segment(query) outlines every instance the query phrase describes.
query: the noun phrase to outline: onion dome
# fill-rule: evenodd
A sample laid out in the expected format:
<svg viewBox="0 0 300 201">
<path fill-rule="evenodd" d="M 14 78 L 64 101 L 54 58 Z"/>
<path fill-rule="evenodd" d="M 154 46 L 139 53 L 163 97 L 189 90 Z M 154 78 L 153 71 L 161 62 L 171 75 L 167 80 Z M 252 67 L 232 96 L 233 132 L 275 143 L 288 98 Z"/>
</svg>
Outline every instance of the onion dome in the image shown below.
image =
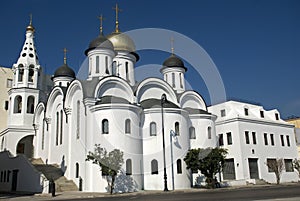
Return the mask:
<svg viewBox="0 0 300 201">
<path fill-rule="evenodd" d="M 160 70 L 166 69 L 164 68 L 179 67 L 186 69 L 184 70 L 187 71 L 187 69 L 184 65 L 184 62 L 178 57 L 174 54 L 170 54 L 172 55 L 164 61 L 163 64 L 163 68 Z"/>
<path fill-rule="evenodd" d="M 101 33 L 98 37 L 91 41 L 88 48 L 85 52 L 85 55 L 87 55 L 89 51 L 90 51 L 97 48 L 103 48 L 112 49 L 113 51 L 114 47 L 111 41 L 109 40 Z"/>
<path fill-rule="evenodd" d="M 135 45 L 133 41 L 128 35 L 118 32 L 119 33 L 115 32 L 111 34 L 106 37 L 112 42 L 114 49 L 114 50 L 118 51 L 122 51 L 135 52 Z"/>
<path fill-rule="evenodd" d="M 32 24 L 32 14 L 30 14 L 30 22 L 28 26 L 26 27 L 26 31 L 30 31 L 34 32 L 35 30 L 35 29 Z"/>
<path fill-rule="evenodd" d="M 64 64 L 55 71 L 53 78 L 56 77 L 65 77 L 76 78 L 75 73 L 66 63 Z"/>
</svg>

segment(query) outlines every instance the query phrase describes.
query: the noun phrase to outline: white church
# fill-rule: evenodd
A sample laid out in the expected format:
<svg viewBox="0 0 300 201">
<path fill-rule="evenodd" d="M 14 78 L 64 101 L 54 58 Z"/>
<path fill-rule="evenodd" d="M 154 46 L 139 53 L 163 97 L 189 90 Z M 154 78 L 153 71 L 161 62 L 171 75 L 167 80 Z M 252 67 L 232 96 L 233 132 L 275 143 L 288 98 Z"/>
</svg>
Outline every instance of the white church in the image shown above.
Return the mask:
<svg viewBox="0 0 300 201">
<path fill-rule="evenodd" d="M 135 80 L 135 65 L 139 59 L 134 42 L 130 37 L 120 32 L 116 19 L 116 29 L 105 37 L 102 32 L 90 42 L 84 53 L 88 59 L 88 78 L 84 80 L 77 79 L 74 70 L 67 65 L 66 56 L 63 65 L 57 69 L 51 79 L 42 72 L 34 42 L 35 29 L 31 23 L 27 26 L 25 41 L 19 57 L 12 69 L 14 75 L 12 87 L 9 91 L 9 103 L 7 128 L 0 133 L 0 191 L 48 192 L 48 181 L 54 178 L 60 191 L 66 190 L 63 185 L 74 185 L 75 189 L 90 192 L 106 192 L 108 188 L 106 177 L 102 175 L 99 166 L 85 160 L 88 152 L 94 150 L 95 144 L 100 144 L 108 150 L 119 149 L 124 153 L 124 164 L 116 182 L 116 191 L 123 192 L 142 190 L 164 190 L 164 163 L 166 167 L 168 189 L 187 189 L 204 182 L 200 173 L 192 173 L 187 169 L 183 159 L 189 149 L 221 146 L 228 149 L 229 153 L 225 169 L 217 178 L 228 185 L 255 183 L 260 180 L 271 183 L 276 181 L 275 174 L 268 169 L 265 162 L 279 158 L 284 158 L 285 167 L 281 182 L 298 182 L 297 173 L 291 165 L 291 161 L 297 157 L 297 150 L 294 135 L 294 127 L 280 119 L 278 110 L 265 111 L 262 106 L 234 101 L 230 101 L 208 107 L 198 92 L 185 89 L 185 74 L 187 70 L 182 60 L 173 53 L 163 62 L 160 70 L 163 79 L 150 78 L 140 81 Z M 162 150 L 165 143 L 165 152 Z"/>
</svg>

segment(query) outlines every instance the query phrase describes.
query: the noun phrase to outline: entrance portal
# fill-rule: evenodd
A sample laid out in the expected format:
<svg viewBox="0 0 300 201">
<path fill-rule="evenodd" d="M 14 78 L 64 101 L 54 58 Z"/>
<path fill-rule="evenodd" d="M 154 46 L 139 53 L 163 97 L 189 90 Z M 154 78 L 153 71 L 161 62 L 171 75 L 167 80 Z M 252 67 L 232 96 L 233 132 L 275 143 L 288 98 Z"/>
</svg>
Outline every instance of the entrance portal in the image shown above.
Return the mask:
<svg viewBox="0 0 300 201">
<path fill-rule="evenodd" d="M 30 136 L 27 136 L 21 139 L 18 143 L 16 149 L 16 153 L 19 154 L 23 154 L 29 158 L 32 158 L 33 156 L 33 135 L 28 135 Z"/>
<path fill-rule="evenodd" d="M 249 166 L 250 178 L 253 179 L 259 179 L 258 165 L 257 163 L 258 159 L 256 158 L 249 158 L 248 161 Z"/>
</svg>

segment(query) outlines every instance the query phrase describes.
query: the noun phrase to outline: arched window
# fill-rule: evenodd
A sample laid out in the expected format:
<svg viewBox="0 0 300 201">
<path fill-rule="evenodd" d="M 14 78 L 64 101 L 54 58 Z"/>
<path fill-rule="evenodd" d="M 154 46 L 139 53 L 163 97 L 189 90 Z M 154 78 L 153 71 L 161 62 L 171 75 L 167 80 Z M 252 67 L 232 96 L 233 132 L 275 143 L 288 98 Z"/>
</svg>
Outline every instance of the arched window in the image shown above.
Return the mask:
<svg viewBox="0 0 300 201">
<path fill-rule="evenodd" d="M 166 73 L 165 76 L 165 81 L 168 82 L 168 77 Z"/>
<path fill-rule="evenodd" d="M 29 67 L 28 76 L 28 82 L 33 82 L 34 70 L 34 65 L 30 65 Z"/>
<path fill-rule="evenodd" d="M 4 149 L 4 136 L 1 141 L 1 151 L 5 150 Z"/>
<path fill-rule="evenodd" d="M 132 175 L 132 163 L 131 159 L 127 159 L 126 162 L 126 175 Z"/>
<path fill-rule="evenodd" d="M 126 76 L 126 80 L 129 80 L 129 71 L 128 62 L 125 62 L 125 66 Z"/>
<path fill-rule="evenodd" d="M 211 127 L 209 126 L 207 129 L 208 139 L 211 139 L 212 137 L 211 131 Z"/>
<path fill-rule="evenodd" d="M 194 127 L 190 127 L 189 129 L 190 139 L 196 139 L 195 128 Z"/>
<path fill-rule="evenodd" d="M 109 132 L 109 123 L 107 119 L 103 119 L 102 122 L 102 134 L 108 134 Z"/>
<path fill-rule="evenodd" d="M 131 132 L 131 123 L 130 119 L 126 119 L 125 122 L 125 134 L 130 134 Z"/>
<path fill-rule="evenodd" d="M 59 112 L 57 112 L 56 115 L 56 145 L 58 145 L 59 135 Z"/>
<path fill-rule="evenodd" d="M 155 159 L 151 161 L 151 174 L 158 174 L 158 164 L 157 159 L 156 161 Z"/>
<path fill-rule="evenodd" d="M 175 132 L 178 137 L 180 135 L 179 122 L 175 122 Z"/>
<path fill-rule="evenodd" d="M 75 177 L 78 178 L 79 178 L 79 164 L 77 162 L 75 166 L 76 166 L 75 169 L 76 167 L 75 173 Z"/>
<path fill-rule="evenodd" d="M 99 56 L 96 56 L 96 73 L 99 73 L 99 62 L 100 64 L 99 60 Z"/>
<path fill-rule="evenodd" d="M 34 112 L 34 97 L 33 96 L 29 96 L 27 99 L 27 113 L 33 114 Z"/>
<path fill-rule="evenodd" d="M 14 102 L 14 113 L 21 113 L 22 109 L 22 97 L 20 96 L 16 96 Z"/>
<path fill-rule="evenodd" d="M 112 75 L 116 75 L 117 73 L 117 68 L 116 70 L 117 66 L 116 61 L 113 61 L 112 70 Z"/>
<path fill-rule="evenodd" d="M 182 164 L 181 159 L 178 159 L 177 162 L 177 174 L 182 174 Z"/>
<path fill-rule="evenodd" d="M 108 57 L 106 55 L 105 60 L 105 64 L 106 74 L 109 74 L 108 63 Z"/>
<path fill-rule="evenodd" d="M 42 150 L 44 150 L 44 146 L 45 136 L 45 130 L 44 132 L 45 127 L 44 129 L 45 125 L 46 122 L 43 120 L 42 134 L 42 140 L 41 138 L 42 142 L 42 147 L 41 145 Z"/>
<path fill-rule="evenodd" d="M 92 62 L 92 56 L 89 61 L 89 76 L 91 74 L 91 70 Z"/>
<path fill-rule="evenodd" d="M 175 87 L 175 73 L 172 73 L 172 86 Z"/>
<path fill-rule="evenodd" d="M 63 110 L 61 110 L 60 113 L 60 144 L 62 144 L 63 138 Z"/>
<path fill-rule="evenodd" d="M 156 127 L 156 123 L 155 122 L 151 122 L 150 125 L 150 136 L 156 136 L 157 134 Z"/>
<path fill-rule="evenodd" d="M 183 88 L 182 75 L 182 73 L 179 74 L 180 78 L 180 87 Z"/>
<path fill-rule="evenodd" d="M 24 71 L 23 66 L 24 68 L 23 64 L 19 64 L 18 68 L 19 66 L 18 80 L 20 82 L 24 81 L 23 80 Z"/>
<path fill-rule="evenodd" d="M 80 137 L 80 102 L 78 99 L 77 104 L 77 110 L 76 125 L 76 138 L 79 139 Z"/>
</svg>

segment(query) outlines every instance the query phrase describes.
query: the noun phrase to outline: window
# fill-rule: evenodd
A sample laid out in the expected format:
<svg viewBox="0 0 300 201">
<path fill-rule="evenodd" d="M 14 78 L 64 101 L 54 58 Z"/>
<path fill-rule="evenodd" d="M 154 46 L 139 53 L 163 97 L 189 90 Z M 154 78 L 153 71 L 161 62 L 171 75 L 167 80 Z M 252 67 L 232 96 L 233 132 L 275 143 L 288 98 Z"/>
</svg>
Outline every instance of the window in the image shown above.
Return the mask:
<svg viewBox="0 0 300 201">
<path fill-rule="evenodd" d="M 22 82 L 23 81 L 24 69 L 19 69 L 18 80 L 20 82 Z M 19 66 L 20 68 L 20 65 Z M 22 64 L 22 66 L 23 66 L 23 65 Z"/>
<path fill-rule="evenodd" d="M 27 113 L 33 114 L 34 112 L 34 97 L 33 96 L 29 96 L 27 100 Z"/>
<path fill-rule="evenodd" d="M 172 73 L 172 86 L 175 87 L 175 73 Z"/>
<path fill-rule="evenodd" d="M 275 145 L 274 140 L 274 134 L 270 134 L 271 141 L 271 145 L 274 146 Z"/>
<path fill-rule="evenodd" d="M 286 136 L 287 146 L 290 147 L 290 140 L 288 135 Z"/>
<path fill-rule="evenodd" d="M 4 136 L 1 141 L 1 147 L 0 151 L 3 151 L 4 149 Z"/>
<path fill-rule="evenodd" d="M 20 96 L 16 96 L 14 102 L 14 113 L 21 113 L 22 109 L 22 97 Z"/>
<path fill-rule="evenodd" d="M 281 141 L 281 145 L 284 146 L 285 146 L 284 141 L 284 136 L 282 135 L 280 135 Z"/>
<path fill-rule="evenodd" d="M 182 75 L 182 73 L 178 74 L 180 75 L 180 88 L 183 88 Z"/>
<path fill-rule="evenodd" d="M 156 136 L 157 135 L 156 128 L 156 123 L 155 122 L 151 122 L 150 125 L 150 136 Z"/>
<path fill-rule="evenodd" d="M 227 143 L 228 145 L 232 145 L 232 137 L 231 132 L 226 133 L 227 135 Z"/>
<path fill-rule="evenodd" d="M 108 134 L 109 132 L 109 123 L 107 119 L 103 119 L 102 122 L 102 134 Z"/>
<path fill-rule="evenodd" d="M 275 159 L 267 159 L 268 172 L 270 173 L 275 171 L 273 169 L 272 166 L 274 166 L 277 162 L 277 160 Z"/>
<path fill-rule="evenodd" d="M 99 62 L 100 64 L 99 60 L 99 56 L 96 56 L 96 73 L 99 73 Z"/>
<path fill-rule="evenodd" d="M 285 167 L 286 172 L 294 172 L 293 165 L 293 163 L 292 159 L 284 159 Z"/>
<path fill-rule="evenodd" d="M 264 133 L 264 144 L 267 145 L 268 145 L 268 142 L 267 133 Z"/>
<path fill-rule="evenodd" d="M 249 133 L 249 131 L 245 131 L 245 138 L 246 144 L 250 144 Z"/>
<path fill-rule="evenodd" d="M 275 119 L 278 120 L 279 120 L 279 114 L 277 113 L 275 113 Z"/>
<path fill-rule="evenodd" d="M 116 75 L 117 71 L 116 67 L 117 69 L 117 66 L 116 61 L 113 61 L 112 70 L 112 75 Z"/>
<path fill-rule="evenodd" d="M 129 79 L 129 71 L 128 62 L 125 62 L 125 65 L 126 77 L 127 82 Z"/>
<path fill-rule="evenodd" d="M 182 164 L 181 159 L 178 159 L 177 162 L 177 174 L 182 174 Z"/>
<path fill-rule="evenodd" d="M 1 171 L 0 183 L 1 182 L 3 181 L 3 171 Z"/>
<path fill-rule="evenodd" d="M 244 112 L 245 116 L 248 116 L 249 114 L 248 108 L 244 108 Z"/>
<path fill-rule="evenodd" d="M 156 161 L 155 159 L 151 161 L 151 174 L 158 174 L 158 164 L 157 159 Z"/>
<path fill-rule="evenodd" d="M 108 57 L 106 55 L 105 60 L 106 75 L 107 74 L 109 74 L 108 63 Z"/>
<path fill-rule="evenodd" d="M 12 88 L 12 86 L 13 80 L 11 79 L 7 79 L 7 88 Z"/>
<path fill-rule="evenodd" d="M 175 122 L 175 133 L 178 137 L 180 135 L 179 122 Z"/>
<path fill-rule="evenodd" d="M 195 128 L 194 127 L 190 127 L 189 129 L 190 139 L 196 139 L 195 130 Z"/>
<path fill-rule="evenodd" d="M 211 131 L 211 127 L 208 127 L 207 130 L 208 135 L 208 139 L 211 139 L 212 138 Z"/>
<path fill-rule="evenodd" d="M 131 123 L 130 119 L 126 119 L 125 122 L 125 132 L 126 134 L 130 134 L 131 132 Z"/>
<path fill-rule="evenodd" d="M 225 117 L 226 116 L 226 112 L 225 109 L 223 109 L 219 112 L 221 112 L 221 117 Z"/>
<path fill-rule="evenodd" d="M 79 178 L 79 164 L 77 162 L 75 166 L 76 166 L 75 169 L 76 167 L 75 174 L 75 178 Z"/>
<path fill-rule="evenodd" d="M 165 76 L 165 81 L 168 82 L 168 77 L 166 73 Z"/>
<path fill-rule="evenodd" d="M 44 149 L 44 145 L 45 135 L 44 131 L 45 127 L 44 129 L 45 121 L 43 120 L 42 134 L 42 140 L 41 138 L 42 142 L 42 143 L 41 147 L 43 151 Z"/>
<path fill-rule="evenodd" d="M 223 146 L 224 145 L 223 134 L 219 134 L 219 146 Z"/>
<path fill-rule="evenodd" d="M 5 101 L 4 109 L 7 110 L 8 110 L 9 105 L 9 101 Z"/>
<path fill-rule="evenodd" d="M 59 112 L 57 112 L 56 115 L 56 145 L 58 145 L 59 131 Z"/>
<path fill-rule="evenodd" d="M 258 143 L 256 141 L 256 133 L 254 132 L 252 132 L 252 136 L 253 144 L 254 144 Z"/>
<path fill-rule="evenodd" d="M 126 175 L 132 175 L 132 163 L 131 159 L 127 159 L 126 162 Z"/>
<path fill-rule="evenodd" d="M 80 137 L 80 114 L 81 116 L 80 111 L 80 102 L 78 99 L 77 104 L 77 110 L 76 125 L 76 139 L 79 139 Z"/>
<path fill-rule="evenodd" d="M 33 82 L 34 70 L 34 66 L 32 65 L 29 66 L 28 77 L 28 82 Z"/>
<path fill-rule="evenodd" d="M 61 109 L 60 114 L 60 144 L 62 144 L 63 136 L 63 112 Z"/>
<path fill-rule="evenodd" d="M 263 118 L 264 118 L 264 111 L 261 110 L 260 113 L 260 117 Z"/>
</svg>

